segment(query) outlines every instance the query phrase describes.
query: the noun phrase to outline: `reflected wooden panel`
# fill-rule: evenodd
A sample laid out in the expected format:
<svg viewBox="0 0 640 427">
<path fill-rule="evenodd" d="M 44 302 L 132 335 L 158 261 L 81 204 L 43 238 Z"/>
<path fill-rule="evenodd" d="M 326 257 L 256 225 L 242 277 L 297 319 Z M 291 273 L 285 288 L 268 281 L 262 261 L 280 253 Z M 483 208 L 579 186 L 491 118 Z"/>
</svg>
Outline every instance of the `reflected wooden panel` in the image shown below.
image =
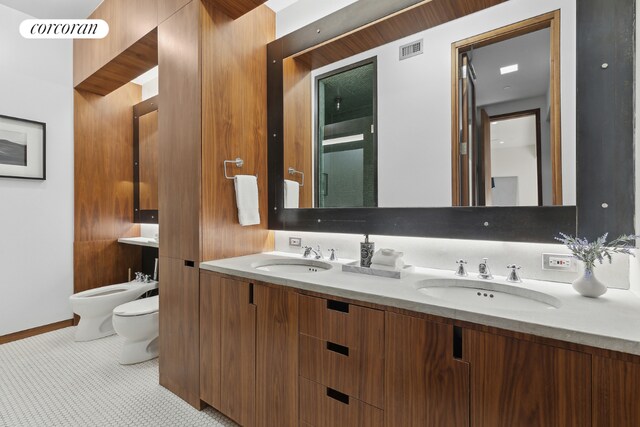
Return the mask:
<svg viewBox="0 0 640 427">
<path fill-rule="evenodd" d="M 96 288 L 108 285 L 127 282 L 129 268 L 133 272 L 142 270 L 142 253 L 139 247 L 128 245 L 120 244 L 115 240 L 101 240 L 99 241 L 90 241 L 74 242 L 74 293 Z"/>
<path fill-rule="evenodd" d="M 140 198 L 140 210 L 158 210 L 158 204 L 158 112 L 154 111 L 139 118 L 139 148 Z"/>
<path fill-rule="evenodd" d="M 293 180 L 300 182 L 300 174 L 290 175 L 287 170 L 291 167 L 305 174 L 305 187 L 300 187 L 299 202 L 299 208 L 313 208 L 312 193 L 314 174 L 312 163 L 312 132 L 311 113 L 312 109 L 311 98 L 311 68 L 303 61 L 290 58 L 283 61 L 284 113 L 285 120 L 284 137 L 284 169 L 283 173 L 284 179 Z"/>
</svg>

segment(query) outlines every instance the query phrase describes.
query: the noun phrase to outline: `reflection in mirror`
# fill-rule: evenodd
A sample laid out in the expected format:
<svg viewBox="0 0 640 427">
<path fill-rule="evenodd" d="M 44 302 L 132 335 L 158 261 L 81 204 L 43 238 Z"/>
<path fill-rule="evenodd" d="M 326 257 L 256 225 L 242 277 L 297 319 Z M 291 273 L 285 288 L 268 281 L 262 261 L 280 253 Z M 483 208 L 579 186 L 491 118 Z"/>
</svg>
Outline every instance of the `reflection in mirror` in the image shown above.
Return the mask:
<svg viewBox="0 0 640 427">
<path fill-rule="evenodd" d="M 560 27 L 559 11 L 523 20 L 520 16 L 504 27 L 504 17 L 490 9 L 486 11 L 498 25 L 488 32 L 469 32 L 469 28 L 486 28 L 475 15 L 466 16 L 439 27 L 434 27 L 329 64 L 301 53 L 283 60 L 285 208 L 507 206 L 575 205 L 575 142 L 570 138 L 561 143 L 560 112 Z M 572 91 L 573 56 L 570 52 L 566 63 L 566 90 Z M 573 135 L 572 111 L 567 110 L 568 136 Z M 303 172 L 306 185 L 300 186 Z"/>
<path fill-rule="evenodd" d="M 139 152 L 140 156 L 139 160 L 140 190 L 140 210 L 158 210 L 158 140 L 157 136 L 158 124 L 158 114 L 157 110 L 144 115 L 139 118 Z"/>
<path fill-rule="evenodd" d="M 535 25 L 524 21 L 506 31 L 491 32 L 454 44 L 459 66 L 457 70 L 458 92 L 457 103 L 459 130 L 457 140 L 453 139 L 452 158 L 459 157 L 459 172 L 452 176 L 453 204 L 461 206 L 549 206 L 562 203 L 562 167 L 559 135 L 552 134 L 551 129 L 559 129 L 559 96 L 556 92 L 558 78 L 552 65 L 554 43 L 551 37 L 551 27 L 554 18 L 551 14 L 546 22 L 534 18 Z"/>
<path fill-rule="evenodd" d="M 134 123 L 134 215 L 136 223 L 158 223 L 158 101 L 156 96 L 135 105 L 133 117 Z"/>
<path fill-rule="evenodd" d="M 317 77 L 317 136 L 316 169 L 315 180 L 318 184 L 315 193 L 316 206 L 325 208 L 340 207 L 377 207 L 377 178 L 376 139 L 373 130 L 375 119 L 376 80 L 375 59 L 373 59 Z"/>
</svg>

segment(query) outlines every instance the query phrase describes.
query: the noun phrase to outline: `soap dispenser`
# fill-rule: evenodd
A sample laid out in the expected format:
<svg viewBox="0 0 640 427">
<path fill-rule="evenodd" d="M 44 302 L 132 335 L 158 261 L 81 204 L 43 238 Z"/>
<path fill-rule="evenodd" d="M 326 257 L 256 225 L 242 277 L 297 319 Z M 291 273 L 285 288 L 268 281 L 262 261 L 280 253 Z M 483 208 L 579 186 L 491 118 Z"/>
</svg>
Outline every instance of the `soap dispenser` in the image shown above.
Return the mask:
<svg viewBox="0 0 640 427">
<path fill-rule="evenodd" d="M 365 237 L 365 241 L 360 244 L 360 266 L 370 268 L 371 264 L 372 257 L 375 251 L 375 243 L 369 241 L 369 237 L 368 233 Z"/>
</svg>

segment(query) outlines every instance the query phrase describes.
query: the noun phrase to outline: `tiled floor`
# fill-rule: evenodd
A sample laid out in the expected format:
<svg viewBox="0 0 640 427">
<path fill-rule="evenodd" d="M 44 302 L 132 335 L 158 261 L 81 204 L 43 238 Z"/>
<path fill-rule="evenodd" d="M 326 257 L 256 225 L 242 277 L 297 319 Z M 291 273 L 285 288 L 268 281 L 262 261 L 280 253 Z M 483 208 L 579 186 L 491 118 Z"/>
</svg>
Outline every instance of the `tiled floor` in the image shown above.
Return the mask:
<svg viewBox="0 0 640 427">
<path fill-rule="evenodd" d="M 60 330 L 14 342 L 0 345 L 0 426 L 14 427 L 21 426 L 29 427 L 76 426 L 80 427 L 107 426 L 157 427 L 164 426 L 234 426 L 236 425 L 210 407 L 200 413 L 158 384 L 158 359 L 131 366 L 122 366 L 116 362 L 122 342 L 121 337 L 113 336 L 86 343 L 73 342 L 74 327 Z"/>
</svg>

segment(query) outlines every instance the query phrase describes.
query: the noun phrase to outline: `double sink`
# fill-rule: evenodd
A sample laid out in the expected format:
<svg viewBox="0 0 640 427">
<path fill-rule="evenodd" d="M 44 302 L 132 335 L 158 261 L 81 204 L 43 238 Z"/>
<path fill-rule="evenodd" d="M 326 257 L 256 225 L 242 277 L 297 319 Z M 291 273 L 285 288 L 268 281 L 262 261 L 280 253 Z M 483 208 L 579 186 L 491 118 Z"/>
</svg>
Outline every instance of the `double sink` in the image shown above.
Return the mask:
<svg viewBox="0 0 640 427">
<path fill-rule="evenodd" d="M 433 299 L 454 304 L 480 306 L 499 310 L 536 311 L 554 310 L 561 308 L 561 301 L 552 295 L 517 286 L 510 285 L 488 280 L 480 280 L 457 277 L 434 277 L 420 280 L 414 284 L 416 291 Z M 325 272 L 331 270 L 335 265 L 322 261 L 316 260 L 289 258 L 276 258 L 251 264 L 253 269 L 278 274 L 309 274 Z"/>
</svg>

